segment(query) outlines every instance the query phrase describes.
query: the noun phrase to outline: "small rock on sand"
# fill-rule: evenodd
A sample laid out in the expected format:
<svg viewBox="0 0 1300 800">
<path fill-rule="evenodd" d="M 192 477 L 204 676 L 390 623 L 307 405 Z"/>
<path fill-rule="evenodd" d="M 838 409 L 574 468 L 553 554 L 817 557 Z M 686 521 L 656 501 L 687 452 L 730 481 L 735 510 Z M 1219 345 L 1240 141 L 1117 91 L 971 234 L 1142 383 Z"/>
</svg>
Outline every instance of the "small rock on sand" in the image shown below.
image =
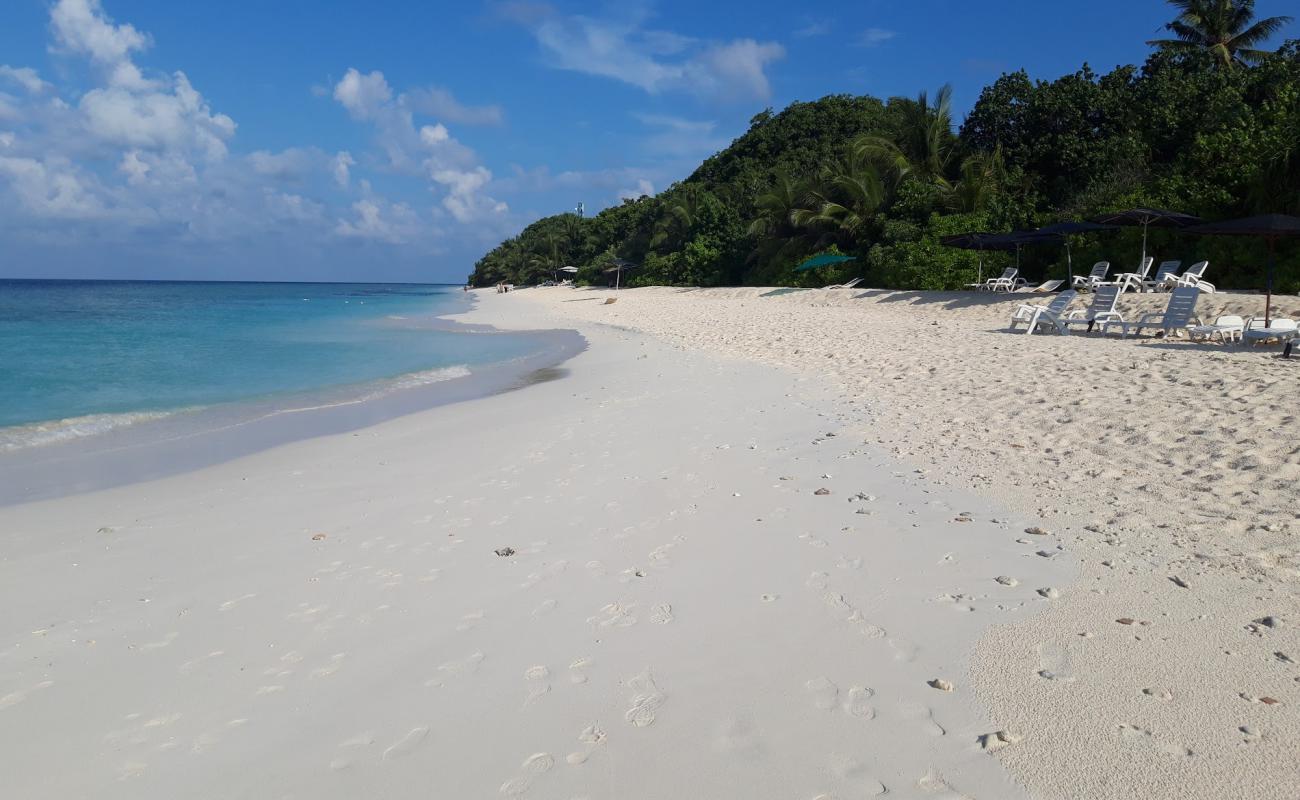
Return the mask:
<svg viewBox="0 0 1300 800">
<path fill-rule="evenodd" d="M 831 491 L 825 487 L 817 489 L 813 495 L 822 496 L 830 495 Z"/>
<path fill-rule="evenodd" d="M 1022 736 L 1002 730 L 996 732 L 983 734 L 977 737 L 977 742 L 982 750 L 990 752 L 1000 749 L 1010 744 L 1013 744 L 1023 740 Z"/>
<path fill-rule="evenodd" d="M 1025 528 L 1025 533 L 1033 535 L 1044 536 L 1049 535 L 1049 531 L 1037 526 Z"/>
<path fill-rule="evenodd" d="M 995 578 L 996 582 L 1005 586 L 1014 587 L 1018 585 L 1019 581 L 1012 577 L 1003 575 Z"/>
<path fill-rule="evenodd" d="M 506 547 L 494 550 L 495 554 L 500 557 L 508 557 L 514 555 L 516 551 L 510 547 Z"/>
<path fill-rule="evenodd" d="M 1037 593 L 1041 596 L 1048 599 L 1057 599 L 1060 595 L 1059 590 L 1053 587 L 1045 587 L 1037 590 Z"/>
<path fill-rule="evenodd" d="M 954 685 L 950 682 L 943 679 L 937 678 L 926 682 L 930 687 L 944 692 L 950 692 L 954 691 Z"/>
</svg>

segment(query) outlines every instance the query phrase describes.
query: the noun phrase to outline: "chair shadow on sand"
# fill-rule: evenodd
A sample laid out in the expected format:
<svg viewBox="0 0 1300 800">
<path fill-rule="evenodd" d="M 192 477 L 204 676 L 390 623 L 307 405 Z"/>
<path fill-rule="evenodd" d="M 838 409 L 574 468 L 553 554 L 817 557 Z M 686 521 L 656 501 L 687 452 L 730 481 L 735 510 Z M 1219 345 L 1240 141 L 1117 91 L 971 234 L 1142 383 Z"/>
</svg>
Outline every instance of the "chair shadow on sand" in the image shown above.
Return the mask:
<svg viewBox="0 0 1300 800">
<path fill-rule="evenodd" d="M 909 303 L 915 305 L 940 305 L 951 310 L 999 305 L 1004 304 L 1011 300 L 1019 300 L 1023 302 L 1027 299 L 1048 296 L 1029 292 L 1009 293 L 946 291 L 939 290 L 927 291 L 914 291 L 870 289 L 854 295 L 852 299 L 874 299 L 882 303 Z"/>
</svg>

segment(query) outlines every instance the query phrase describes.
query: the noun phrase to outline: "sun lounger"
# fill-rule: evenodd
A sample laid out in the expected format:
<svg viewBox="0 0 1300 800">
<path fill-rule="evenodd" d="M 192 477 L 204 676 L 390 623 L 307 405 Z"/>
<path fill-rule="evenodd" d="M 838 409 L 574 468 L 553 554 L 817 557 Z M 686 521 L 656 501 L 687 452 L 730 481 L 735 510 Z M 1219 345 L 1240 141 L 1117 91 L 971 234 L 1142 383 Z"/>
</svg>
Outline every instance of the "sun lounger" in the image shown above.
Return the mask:
<svg viewBox="0 0 1300 800">
<path fill-rule="evenodd" d="M 1121 287 L 1113 284 L 1097 285 L 1088 308 L 1073 311 L 1060 320 L 1060 324 L 1067 330 L 1071 327 L 1081 327 L 1088 331 L 1092 331 L 1095 325 L 1102 324 L 1108 321 L 1123 321 L 1123 317 L 1116 309 Z"/>
<path fill-rule="evenodd" d="M 1194 286 L 1208 293 L 1215 293 L 1215 286 L 1201 278 L 1208 267 L 1208 261 L 1201 261 L 1195 263 L 1180 275 L 1170 274 L 1165 277 L 1157 289 L 1162 291 L 1182 286 Z"/>
<path fill-rule="evenodd" d="M 1200 290 L 1195 287 L 1180 287 L 1173 290 L 1165 311 L 1145 315 L 1135 322 L 1129 322 L 1114 320 L 1103 323 L 1102 331 L 1103 335 L 1109 333 L 1112 329 L 1120 331 L 1122 339 L 1131 331 L 1140 336 L 1144 329 L 1163 330 L 1167 338 L 1179 330 L 1185 330 L 1193 323 L 1200 325 L 1200 320 L 1193 317 Z"/>
<path fill-rule="evenodd" d="M 1149 279 L 1142 280 L 1138 291 L 1145 292 L 1157 291 L 1166 281 L 1171 276 L 1176 275 L 1177 271 L 1181 264 L 1181 260 L 1163 261 L 1158 268 L 1155 275 Z"/>
<path fill-rule="evenodd" d="M 1132 290 L 1137 291 L 1142 291 L 1142 283 L 1146 280 L 1154 261 L 1153 257 L 1145 257 L 1141 263 L 1138 272 L 1122 273 L 1116 276 L 1114 280 L 1110 282 L 1120 287 L 1121 292 Z"/>
<path fill-rule="evenodd" d="M 1042 294 L 1055 292 L 1065 281 L 1058 279 L 1046 281 L 1035 287 L 1028 287 L 1027 285 L 1018 290 L 1019 293 L 1027 293 Z"/>
<path fill-rule="evenodd" d="M 1079 275 L 1073 277 L 1073 288 L 1077 289 L 1090 290 L 1105 282 L 1106 276 L 1110 268 L 1110 263 L 1106 261 L 1100 261 L 1095 264 L 1087 276 Z"/>
<path fill-rule="evenodd" d="M 1225 343 L 1241 340 L 1246 322 L 1240 315 L 1221 315 L 1211 324 L 1194 326 L 1188 329 L 1189 337 L 1194 340 L 1203 339 L 1210 341 L 1217 339 Z"/>
<path fill-rule="evenodd" d="M 981 284 L 974 284 L 973 287 L 984 291 L 1002 291 L 1006 292 L 1017 291 L 1028 283 L 1023 279 L 1018 277 L 1018 268 L 1006 268 L 1000 277 L 990 279 Z"/>
<path fill-rule="evenodd" d="M 1272 318 L 1266 327 L 1264 318 L 1253 318 L 1248 321 L 1242 334 L 1242 342 L 1255 344 L 1273 341 L 1287 343 L 1296 338 L 1300 338 L 1300 327 L 1294 319 L 1284 318 Z"/>
<path fill-rule="evenodd" d="M 858 277 L 851 280 L 844 284 L 830 285 L 831 286 L 822 287 L 827 290 L 842 289 L 850 289 L 856 286 L 865 279 L 861 277 Z"/>
<path fill-rule="evenodd" d="M 1009 330 L 1014 331 L 1018 325 L 1023 324 L 1027 326 L 1026 334 L 1032 334 L 1041 326 L 1051 326 L 1063 333 L 1069 332 L 1061 323 L 1061 319 L 1067 308 L 1077 295 L 1076 291 L 1071 289 L 1059 293 L 1050 303 L 1041 305 L 1029 304 L 1021 304 L 1011 318 Z"/>
</svg>

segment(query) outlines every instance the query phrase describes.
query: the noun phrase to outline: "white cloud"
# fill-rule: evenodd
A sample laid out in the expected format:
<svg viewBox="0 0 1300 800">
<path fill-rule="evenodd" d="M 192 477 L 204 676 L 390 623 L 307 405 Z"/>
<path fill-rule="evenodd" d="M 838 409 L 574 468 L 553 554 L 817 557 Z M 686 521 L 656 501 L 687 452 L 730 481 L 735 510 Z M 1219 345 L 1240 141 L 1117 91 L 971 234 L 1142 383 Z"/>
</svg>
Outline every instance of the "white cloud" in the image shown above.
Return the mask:
<svg viewBox="0 0 1300 800">
<path fill-rule="evenodd" d="M 182 72 L 175 72 L 170 90 L 148 89 L 136 91 L 120 86 L 94 89 L 84 94 L 79 104 L 88 133 L 107 143 L 125 147 L 188 152 L 209 160 L 219 160 L 227 154 L 226 141 L 234 135 L 236 125 L 230 117 L 212 111 Z"/>
<path fill-rule="evenodd" d="M 30 94 L 40 94 L 52 88 L 50 84 L 41 79 L 35 69 L 25 67 L 17 68 L 7 65 L 0 65 L 0 78 L 19 85 Z"/>
<path fill-rule="evenodd" d="M 617 194 L 618 199 L 623 200 L 634 200 L 644 196 L 653 196 L 655 192 L 653 184 L 649 181 L 645 179 L 638 179 L 636 188 L 620 190 Z"/>
<path fill-rule="evenodd" d="M 359 120 L 374 120 L 392 99 L 392 93 L 382 73 L 376 70 L 364 75 L 354 68 L 349 68 L 344 76 L 334 88 L 333 97 L 348 110 L 353 117 Z"/>
<path fill-rule="evenodd" d="M 117 25 L 104 13 L 99 0 L 59 0 L 50 11 L 51 27 L 55 36 L 57 50 L 75 55 L 86 56 L 106 73 L 111 85 L 142 89 L 149 84 L 129 58 L 132 51 L 142 51 L 150 45 L 149 37 L 128 24 Z"/>
<path fill-rule="evenodd" d="M 280 181 L 300 181 L 305 179 L 315 168 L 321 154 L 317 151 L 294 147 L 278 152 L 259 150 L 248 155 L 247 159 L 254 173 Z"/>
<path fill-rule="evenodd" d="M 334 230 L 341 237 L 377 241 L 393 244 L 407 243 L 419 233 L 420 223 L 417 215 L 410 207 L 402 203 L 393 203 L 372 193 L 368 183 L 363 182 L 363 197 L 352 204 L 353 218 L 338 220 Z"/>
<path fill-rule="evenodd" d="M 21 204 L 26 210 L 39 217 L 59 219 L 87 219 L 103 217 L 107 212 L 106 207 L 93 188 L 93 178 L 84 174 L 72 163 L 66 159 L 55 157 L 44 160 L 0 156 L 0 178 L 7 179 Z"/>
<path fill-rule="evenodd" d="M 765 71 L 770 64 L 784 57 L 785 49 L 779 43 L 740 39 L 727 42 L 703 41 L 666 31 L 643 28 L 643 15 L 634 15 L 628 19 L 595 18 L 581 15 L 566 16 L 551 11 L 535 15 L 526 24 L 556 68 L 611 78 L 636 86 L 648 92 L 687 91 L 712 99 L 735 100 L 767 99 L 772 91 Z"/>
<path fill-rule="evenodd" d="M 404 94 L 406 105 L 414 111 L 448 122 L 465 125 L 501 125 L 504 119 L 504 111 L 498 105 L 469 106 L 458 101 L 450 91 L 440 87 L 431 86 L 424 88 L 412 90 Z"/>
<path fill-rule="evenodd" d="M 861 33 L 858 41 L 859 45 L 866 47 L 873 47 L 897 37 L 897 32 L 891 30 L 875 27 L 870 27 Z"/>
<path fill-rule="evenodd" d="M 716 122 L 704 120 L 691 120 L 669 115 L 634 113 L 634 117 L 655 130 L 645 141 L 646 149 L 652 152 L 682 158 L 693 158 L 714 153 L 726 145 L 727 139 L 715 135 Z"/>
<path fill-rule="evenodd" d="M 373 71 L 365 75 L 350 67 L 334 91 L 334 97 L 354 118 L 371 122 L 375 127 L 377 143 L 387 156 L 389 167 L 396 171 L 425 176 L 434 187 L 442 191 L 441 207 L 460 223 L 483 222 L 508 213 L 508 205 L 485 194 L 485 189 L 492 180 L 492 173 L 480 163 L 474 151 L 459 142 L 441 122 L 417 127 L 406 94 L 396 96 L 381 72 Z M 355 232 L 373 229 L 368 224 L 369 214 L 379 215 L 378 206 L 354 207 L 359 219 L 341 228 L 348 235 L 362 235 Z"/>
<path fill-rule="evenodd" d="M 331 164 L 332 173 L 335 183 L 341 187 L 348 187 L 350 180 L 350 169 L 356 162 L 348 151 L 340 151 L 333 158 Z"/>
</svg>

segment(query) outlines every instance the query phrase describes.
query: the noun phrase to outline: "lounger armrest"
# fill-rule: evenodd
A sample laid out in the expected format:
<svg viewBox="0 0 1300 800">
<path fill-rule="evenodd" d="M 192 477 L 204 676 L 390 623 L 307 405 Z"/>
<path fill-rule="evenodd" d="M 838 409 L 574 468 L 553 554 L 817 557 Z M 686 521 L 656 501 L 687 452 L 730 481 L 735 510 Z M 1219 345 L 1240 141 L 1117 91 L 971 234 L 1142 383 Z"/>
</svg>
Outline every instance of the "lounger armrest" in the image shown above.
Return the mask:
<svg viewBox="0 0 1300 800">
<path fill-rule="evenodd" d="M 1115 311 L 1103 311 L 1095 315 L 1093 319 L 1094 323 L 1115 322 L 1124 322 L 1121 312 Z"/>
</svg>

